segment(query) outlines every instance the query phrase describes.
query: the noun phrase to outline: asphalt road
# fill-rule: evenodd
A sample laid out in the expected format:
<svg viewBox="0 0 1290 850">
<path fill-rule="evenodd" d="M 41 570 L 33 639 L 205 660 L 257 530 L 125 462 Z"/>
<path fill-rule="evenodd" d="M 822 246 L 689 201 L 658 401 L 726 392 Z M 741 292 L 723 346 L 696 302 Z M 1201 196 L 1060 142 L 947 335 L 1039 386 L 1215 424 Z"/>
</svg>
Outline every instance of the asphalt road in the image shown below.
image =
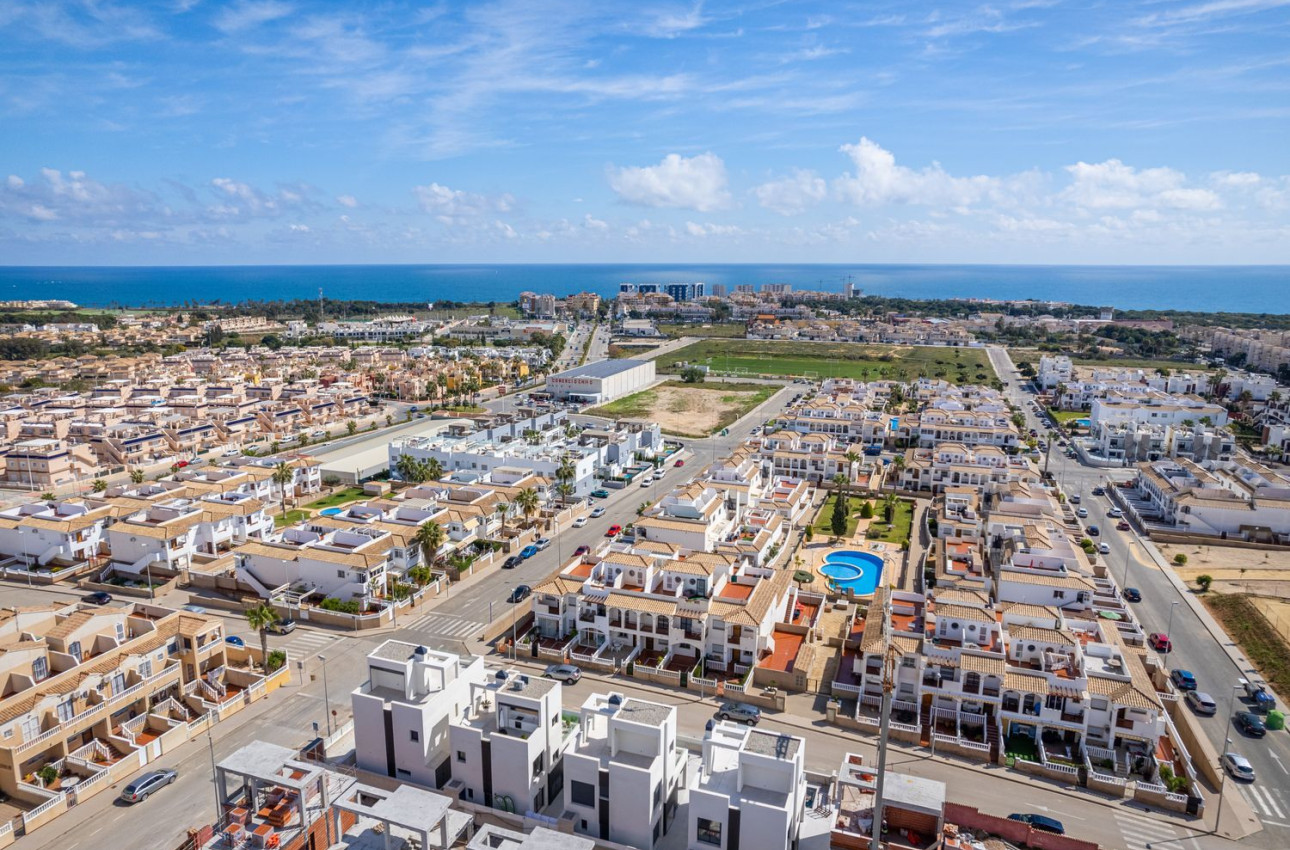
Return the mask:
<svg viewBox="0 0 1290 850">
<path fill-rule="evenodd" d="M 1097 525 L 1101 533 L 1095 540 L 1109 544 L 1111 552 L 1101 555 L 1120 587 L 1138 587 L 1143 600 L 1132 607 L 1145 632 L 1168 632 L 1174 648 L 1165 661 L 1169 669 L 1187 669 L 1196 676 L 1199 690 L 1209 693 L 1220 706 L 1217 716 L 1199 718 L 1199 724 L 1219 754 L 1224 751 L 1225 737 L 1233 741 L 1229 749 L 1248 758 L 1256 770 L 1257 779 L 1253 786 L 1236 791 L 1237 782 L 1228 782 L 1224 794 L 1243 793 L 1264 824 L 1265 830 L 1242 841 L 1244 845 L 1272 848 L 1290 847 L 1290 734 L 1270 731 L 1264 739 L 1253 739 L 1226 724 L 1237 680 L 1254 672 L 1248 663 L 1235 663 L 1226 650 L 1235 646 L 1224 633 L 1212 634 L 1168 576 L 1146 552 L 1150 544 L 1133 531 L 1123 532 L 1115 530 L 1117 520 L 1106 516 L 1112 505 L 1108 498 L 1092 496 L 1092 490 L 1110 480 L 1125 480 L 1134 477 L 1132 470 L 1091 468 L 1064 456 L 1059 448 L 1053 445 L 1049 469 L 1068 496 L 1078 494 L 1089 513 L 1084 525 Z M 1030 407 L 1033 395 L 1021 389 L 1021 380 L 1003 350 L 992 347 L 988 351 L 1002 380 L 1010 384 L 1006 394 L 1026 412 L 1027 426 L 1043 432 L 1051 423 L 1041 422 Z M 1237 699 L 1236 712 L 1248 707 Z"/>
</svg>

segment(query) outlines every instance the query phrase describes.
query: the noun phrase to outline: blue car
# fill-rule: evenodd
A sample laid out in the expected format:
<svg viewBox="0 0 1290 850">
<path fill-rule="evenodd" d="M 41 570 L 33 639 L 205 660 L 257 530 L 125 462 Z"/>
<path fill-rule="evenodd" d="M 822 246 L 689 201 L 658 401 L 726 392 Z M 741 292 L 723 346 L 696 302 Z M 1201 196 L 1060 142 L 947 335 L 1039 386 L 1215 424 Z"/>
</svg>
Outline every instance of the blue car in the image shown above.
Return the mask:
<svg viewBox="0 0 1290 850">
<path fill-rule="evenodd" d="M 235 635 L 229 635 L 225 637 L 225 642 L 233 646 L 240 647 L 244 647 L 245 645 L 243 638 Z"/>
<path fill-rule="evenodd" d="M 538 547 L 534 545 L 528 545 L 521 550 L 520 555 L 521 558 L 526 560 L 537 554 L 539 551 Z"/>
<path fill-rule="evenodd" d="M 1197 689 L 1197 682 L 1193 673 L 1189 671 L 1180 669 L 1176 669 L 1171 672 L 1170 677 L 1176 687 L 1182 691 L 1193 691 Z"/>
</svg>

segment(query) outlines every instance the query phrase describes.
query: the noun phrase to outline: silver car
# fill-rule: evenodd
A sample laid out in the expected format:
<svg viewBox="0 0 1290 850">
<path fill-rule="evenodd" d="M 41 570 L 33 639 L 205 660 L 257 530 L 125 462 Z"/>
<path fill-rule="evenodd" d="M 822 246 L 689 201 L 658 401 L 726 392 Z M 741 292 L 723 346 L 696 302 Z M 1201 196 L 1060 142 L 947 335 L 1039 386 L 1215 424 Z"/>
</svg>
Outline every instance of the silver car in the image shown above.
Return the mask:
<svg viewBox="0 0 1290 850">
<path fill-rule="evenodd" d="M 1215 715 L 1217 711 L 1217 704 L 1209 694 L 1194 690 L 1185 692 L 1184 700 L 1196 714 L 1210 716 Z"/>
<path fill-rule="evenodd" d="M 135 803 L 145 801 L 153 792 L 174 782 L 178 775 L 178 771 L 173 769 L 164 769 L 149 772 L 128 784 L 123 790 L 120 796 L 121 800 L 128 803 Z"/>
<path fill-rule="evenodd" d="M 730 721 L 744 723 L 748 725 L 756 725 L 760 720 L 761 712 L 758 707 L 742 703 L 730 702 L 721 705 L 716 716 L 723 721 Z"/>
<path fill-rule="evenodd" d="M 1254 768 L 1246 758 L 1238 754 L 1228 752 L 1223 754 L 1221 761 L 1223 767 L 1234 779 L 1253 782 L 1255 778 Z"/>
<path fill-rule="evenodd" d="M 547 667 L 543 674 L 544 678 L 554 679 L 562 682 L 567 685 L 572 685 L 578 682 L 581 677 L 581 671 L 577 666 L 568 664 L 558 664 Z"/>
</svg>

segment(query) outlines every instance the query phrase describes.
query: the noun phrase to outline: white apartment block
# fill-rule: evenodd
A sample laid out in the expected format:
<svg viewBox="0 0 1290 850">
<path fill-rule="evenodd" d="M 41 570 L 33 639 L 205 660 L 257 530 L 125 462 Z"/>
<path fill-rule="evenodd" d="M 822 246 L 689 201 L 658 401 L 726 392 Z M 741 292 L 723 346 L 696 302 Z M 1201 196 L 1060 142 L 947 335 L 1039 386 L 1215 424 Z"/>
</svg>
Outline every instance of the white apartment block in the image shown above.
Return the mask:
<svg viewBox="0 0 1290 850">
<path fill-rule="evenodd" d="M 561 683 L 514 670 L 498 671 L 479 682 L 469 683 L 469 703 L 464 711 L 450 718 L 449 739 L 452 779 L 448 787 L 468 801 L 518 813 L 539 812 L 563 797 L 563 755 L 574 740 L 575 725 L 562 722 Z"/>
<path fill-rule="evenodd" d="M 1053 389 L 1060 384 L 1067 384 L 1073 380 L 1074 374 L 1072 361 L 1069 357 L 1062 355 L 1041 355 L 1037 372 L 1037 383 L 1043 389 L 1048 390 Z"/>
<path fill-rule="evenodd" d="M 1001 409 L 991 409 L 955 410 L 938 407 L 925 409 L 918 418 L 918 445 L 925 448 L 935 447 L 943 442 L 954 442 L 970 448 L 981 446 L 992 446 L 1000 448 L 1015 448 L 1019 443 L 1019 434 L 1011 419 L 1011 413 L 1005 406 Z"/>
<path fill-rule="evenodd" d="M 688 850 L 715 848 L 722 850 L 781 850 L 795 845 L 804 809 L 807 786 L 804 764 L 805 742 L 799 737 L 724 722 L 716 724 L 705 733 L 698 770 L 689 777 Z"/>
<path fill-rule="evenodd" d="M 1179 426 L 1151 424 L 1136 422 L 1102 422 L 1094 427 L 1089 438 L 1080 442 L 1092 456 L 1110 462 L 1126 465 L 1159 460 L 1163 458 L 1183 458 L 1199 462 L 1231 460 L 1236 450 L 1235 438 L 1228 430 L 1203 425 Z"/>
<path fill-rule="evenodd" d="M 1209 402 L 1197 396 L 1173 395 L 1153 391 L 1149 393 L 1132 397 L 1110 396 L 1093 400 L 1090 410 L 1090 423 L 1093 428 L 1103 424 L 1136 424 L 1180 426 L 1188 423 L 1203 424 L 1202 419 L 1208 419 L 1208 424 L 1220 428 L 1228 423 L 1228 412 L 1223 406 Z"/>
<path fill-rule="evenodd" d="M 106 542 L 105 529 L 115 512 L 110 504 L 96 501 L 63 500 L 54 502 L 44 501 L 19 505 L 0 511 L 0 555 L 11 557 L 36 566 L 60 565 L 68 566 L 97 561 Z"/>
<path fill-rule="evenodd" d="M 686 785 L 687 754 L 676 743 L 676 707 L 611 693 L 591 695 L 580 708 L 577 740 L 564 756 L 565 810 L 573 813 L 575 832 L 645 850 L 653 849 L 672 827 L 677 814 L 679 790 Z"/>
<path fill-rule="evenodd" d="M 1185 533 L 1248 540 L 1283 541 L 1290 535 L 1290 476 L 1254 463 L 1220 462 L 1197 463 L 1179 459 L 1139 464 L 1134 498 L 1127 501 L 1129 508 L 1142 520 Z"/>
<path fill-rule="evenodd" d="M 932 448 L 918 448 L 905 450 L 905 463 L 899 478 L 899 487 L 904 490 L 939 493 L 950 487 L 969 486 L 992 492 L 1001 486 L 1015 481 L 1040 482 L 1039 472 L 1033 461 L 1018 455 L 1011 455 L 994 445 L 983 445 L 970 448 L 960 443 L 944 442 Z"/>
<path fill-rule="evenodd" d="M 462 717 L 472 703 L 472 687 L 484 684 L 486 675 L 483 659 L 430 650 L 423 646 L 390 639 L 367 655 L 368 679 L 351 693 L 357 766 L 362 769 L 433 788 L 444 788 L 454 775 L 450 725 L 453 719 Z"/>
<path fill-rule="evenodd" d="M 366 603 L 384 592 L 389 577 L 390 555 L 396 541 L 390 531 L 366 526 L 335 528 L 326 523 L 307 521 L 299 526 L 286 529 L 274 539 L 262 542 L 252 541 L 238 548 L 234 554 L 237 576 L 267 598 L 278 589 L 289 589 L 298 594 L 317 593 L 344 601 L 355 599 Z"/>
</svg>

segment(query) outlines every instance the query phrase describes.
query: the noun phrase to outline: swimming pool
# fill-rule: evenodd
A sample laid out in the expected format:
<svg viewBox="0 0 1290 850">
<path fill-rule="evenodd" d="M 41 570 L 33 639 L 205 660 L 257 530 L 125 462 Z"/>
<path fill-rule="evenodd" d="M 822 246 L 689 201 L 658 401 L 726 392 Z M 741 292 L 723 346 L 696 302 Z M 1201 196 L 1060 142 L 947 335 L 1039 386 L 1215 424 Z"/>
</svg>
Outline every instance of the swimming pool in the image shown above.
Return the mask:
<svg viewBox="0 0 1290 850">
<path fill-rule="evenodd" d="M 884 564 L 883 558 L 870 553 L 852 550 L 845 550 L 831 553 L 825 557 L 825 562 L 820 568 L 820 573 L 831 580 L 834 587 L 841 591 L 849 590 L 856 595 L 872 596 L 882 575 Z"/>
<path fill-rule="evenodd" d="M 332 507 L 330 508 L 326 508 L 320 511 L 320 515 L 325 516 L 336 516 L 342 513 L 342 509 L 338 507 Z"/>
<path fill-rule="evenodd" d="M 1073 420 L 1076 424 L 1081 426 L 1085 428 L 1091 428 L 1091 419 L 1087 418 L 1081 418 Z"/>
</svg>

